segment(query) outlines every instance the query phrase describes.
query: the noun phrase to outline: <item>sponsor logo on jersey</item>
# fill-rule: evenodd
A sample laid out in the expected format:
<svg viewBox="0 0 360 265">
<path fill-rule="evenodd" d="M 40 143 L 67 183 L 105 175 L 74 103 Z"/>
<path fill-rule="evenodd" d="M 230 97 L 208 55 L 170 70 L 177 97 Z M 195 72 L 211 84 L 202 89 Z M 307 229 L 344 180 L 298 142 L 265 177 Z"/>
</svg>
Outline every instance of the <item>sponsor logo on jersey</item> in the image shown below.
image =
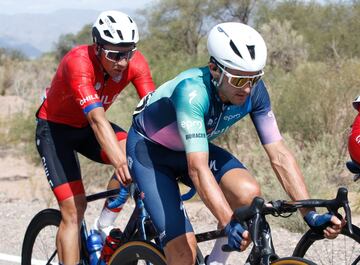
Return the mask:
<svg viewBox="0 0 360 265">
<path fill-rule="evenodd" d="M 355 139 L 355 140 L 359 145 L 360 143 L 360 135 L 358 135 Z"/>
<path fill-rule="evenodd" d="M 186 140 L 188 140 L 194 138 L 206 138 L 206 134 L 204 133 L 191 133 L 193 134 L 189 134 L 185 135 Z"/>
<path fill-rule="evenodd" d="M 119 83 L 121 81 L 122 77 L 122 73 L 120 73 L 120 74 L 112 78 L 113 81 L 117 83 Z"/>
<path fill-rule="evenodd" d="M 94 87 L 95 87 L 95 90 L 98 91 L 101 87 L 101 83 L 99 82 L 97 82 Z"/>
<path fill-rule="evenodd" d="M 197 91 L 192 91 L 189 95 L 189 102 L 191 105 L 193 100 L 197 95 Z"/>
<path fill-rule="evenodd" d="M 202 127 L 202 122 L 197 120 L 193 120 L 195 121 L 181 121 L 180 124 L 181 127 L 184 128 L 188 130 L 193 129 L 201 129 Z"/>
<path fill-rule="evenodd" d="M 209 136 L 210 137 L 215 135 L 219 135 L 224 133 L 229 127 L 228 125 L 226 128 L 221 128 L 223 129 L 216 130 L 212 132 L 211 133 Z"/>
<path fill-rule="evenodd" d="M 229 121 L 234 119 L 238 119 L 241 118 L 241 113 L 239 113 L 235 114 L 225 115 L 224 118 L 225 121 Z"/>
<path fill-rule="evenodd" d="M 98 98 L 100 97 L 96 94 L 94 95 L 89 95 L 84 98 L 83 97 L 80 101 L 80 105 L 82 106 L 88 102 L 96 100 L 100 99 Z"/>
<path fill-rule="evenodd" d="M 108 95 L 102 95 L 101 100 L 104 105 L 112 104 L 116 99 L 119 94 L 120 93 L 116 94 L 115 94 L 111 100 L 110 100 Z"/>
</svg>

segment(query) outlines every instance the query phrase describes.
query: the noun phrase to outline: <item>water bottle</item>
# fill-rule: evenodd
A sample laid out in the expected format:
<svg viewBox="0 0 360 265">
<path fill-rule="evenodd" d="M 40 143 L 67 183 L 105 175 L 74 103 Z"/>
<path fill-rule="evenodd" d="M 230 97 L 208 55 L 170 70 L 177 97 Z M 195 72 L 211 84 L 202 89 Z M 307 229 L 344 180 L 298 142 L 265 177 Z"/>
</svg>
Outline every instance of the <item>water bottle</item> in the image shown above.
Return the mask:
<svg viewBox="0 0 360 265">
<path fill-rule="evenodd" d="M 89 255 L 90 265 L 98 265 L 100 255 L 103 247 L 102 240 L 100 233 L 98 231 L 91 229 L 89 233 L 89 235 L 86 241 L 87 248 Z"/>
<path fill-rule="evenodd" d="M 120 245 L 121 241 L 122 231 L 118 228 L 113 228 L 110 232 L 106 239 L 104 243 L 104 246 L 101 252 L 101 257 L 99 258 L 107 264 L 109 261 L 112 255 L 115 251 Z"/>
</svg>

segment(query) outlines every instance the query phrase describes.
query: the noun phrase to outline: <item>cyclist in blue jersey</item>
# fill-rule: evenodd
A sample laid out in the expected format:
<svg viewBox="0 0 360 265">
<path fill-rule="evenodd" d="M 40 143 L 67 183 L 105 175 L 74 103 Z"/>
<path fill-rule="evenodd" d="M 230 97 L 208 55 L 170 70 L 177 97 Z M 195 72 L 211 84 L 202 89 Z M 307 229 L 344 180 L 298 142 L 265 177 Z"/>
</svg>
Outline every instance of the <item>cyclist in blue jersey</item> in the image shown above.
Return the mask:
<svg viewBox="0 0 360 265">
<path fill-rule="evenodd" d="M 196 241 L 191 225 L 183 207 L 177 181 L 181 181 L 189 186 L 195 187 L 200 197 L 217 219 L 219 228 L 225 228 L 226 238 L 218 239 L 211 254 L 207 259 L 207 264 L 224 264 L 229 254 L 221 251 L 221 246 L 227 244 L 234 250 L 244 250 L 250 242 L 249 233 L 238 223 L 232 220 L 233 209 L 249 204 L 254 197 L 261 195 L 259 185 L 240 161 L 227 151 L 211 143 L 211 140 L 225 132 L 236 122 L 249 114 L 255 126 L 260 139 L 278 179 L 289 196 L 295 200 L 308 199 L 309 195 L 302 175 L 294 157 L 283 141 L 271 108 L 270 100 L 265 84 L 262 79 L 267 53 L 265 42 L 258 32 L 245 24 L 228 22 L 217 25 L 209 33 L 207 46 L 210 56 L 210 61 L 207 67 L 186 70 L 141 100 L 134 113 L 133 124 L 129 131 L 127 143 L 127 156 L 129 168 L 133 179 L 144 194 L 144 203 L 160 235 L 168 264 L 194 264 L 196 253 Z M 343 222 L 331 214 L 317 214 L 313 211 L 304 209 L 301 212 L 309 226 L 317 226 L 330 221 L 334 224 L 324 229 L 324 235 L 329 238 L 334 238 L 340 232 Z"/>
</svg>

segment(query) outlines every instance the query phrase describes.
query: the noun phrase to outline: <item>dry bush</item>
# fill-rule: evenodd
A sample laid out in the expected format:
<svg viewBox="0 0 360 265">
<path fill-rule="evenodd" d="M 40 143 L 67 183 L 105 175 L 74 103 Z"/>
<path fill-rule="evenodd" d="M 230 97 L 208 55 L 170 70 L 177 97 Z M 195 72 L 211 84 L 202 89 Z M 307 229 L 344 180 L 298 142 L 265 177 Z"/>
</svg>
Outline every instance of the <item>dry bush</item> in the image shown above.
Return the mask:
<svg viewBox="0 0 360 265">
<path fill-rule="evenodd" d="M 308 54 L 307 49 L 308 45 L 305 43 L 304 38 L 293 29 L 289 21 L 285 21 L 281 22 L 274 19 L 267 24 L 261 25 L 260 32 L 264 39 L 267 45 L 268 51 L 268 55 L 267 64 L 272 67 L 279 67 L 284 70 L 288 72 L 294 70 L 299 63 L 306 61 Z"/>
</svg>

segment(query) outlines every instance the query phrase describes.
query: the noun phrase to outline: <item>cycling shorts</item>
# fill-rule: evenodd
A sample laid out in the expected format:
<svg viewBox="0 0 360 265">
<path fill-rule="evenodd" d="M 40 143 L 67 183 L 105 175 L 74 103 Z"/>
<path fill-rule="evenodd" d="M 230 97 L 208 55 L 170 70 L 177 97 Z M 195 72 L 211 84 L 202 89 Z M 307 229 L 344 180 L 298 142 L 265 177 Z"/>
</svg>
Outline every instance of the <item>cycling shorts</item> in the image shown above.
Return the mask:
<svg viewBox="0 0 360 265">
<path fill-rule="evenodd" d="M 36 146 L 41 158 L 47 179 L 56 197 L 59 202 L 76 195 L 85 194 L 84 187 L 81 178 L 81 172 L 77 152 L 92 160 L 100 163 L 109 164 L 109 160 L 99 144 L 90 125 L 83 128 L 76 128 L 63 124 L 55 123 L 38 118 L 36 132 Z M 127 133 L 117 125 L 110 123 L 119 141 L 126 139 Z"/>
<path fill-rule="evenodd" d="M 144 193 L 144 204 L 154 224 L 157 231 L 160 235 L 160 239 L 163 246 L 171 240 L 183 234 L 193 231 L 191 224 L 183 206 L 179 189 L 178 180 L 190 187 L 194 187 L 188 173 L 186 154 L 184 151 L 174 151 L 146 139 L 136 132 L 131 127 L 127 141 L 127 156 L 130 172 L 140 191 Z M 216 145 L 209 143 L 209 166 L 218 183 L 219 183 L 223 175 L 230 170 L 236 168 L 246 168 L 241 162 L 228 152 Z"/>
</svg>

